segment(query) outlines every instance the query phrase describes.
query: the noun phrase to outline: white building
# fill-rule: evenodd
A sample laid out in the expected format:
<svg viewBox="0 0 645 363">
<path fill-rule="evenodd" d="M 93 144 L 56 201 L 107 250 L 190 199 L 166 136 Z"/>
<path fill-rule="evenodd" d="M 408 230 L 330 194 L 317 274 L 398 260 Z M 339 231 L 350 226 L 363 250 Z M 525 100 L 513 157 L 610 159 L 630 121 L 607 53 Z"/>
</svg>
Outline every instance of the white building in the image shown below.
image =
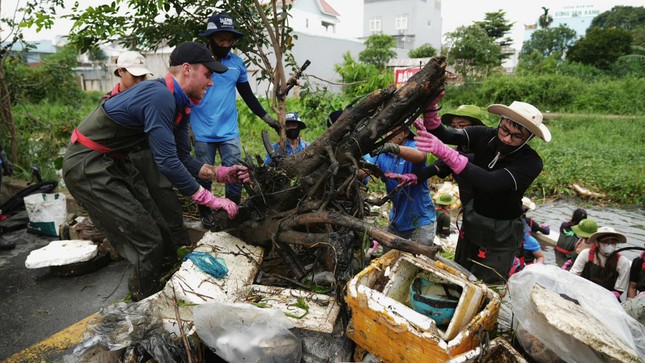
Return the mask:
<svg viewBox="0 0 645 363">
<path fill-rule="evenodd" d="M 409 50 L 428 44 L 438 50 L 441 46 L 442 21 L 441 12 L 441 0 L 364 0 L 364 36 L 367 37 L 373 34 L 386 34 L 394 37 L 397 42 L 397 48 Z"/>
</svg>

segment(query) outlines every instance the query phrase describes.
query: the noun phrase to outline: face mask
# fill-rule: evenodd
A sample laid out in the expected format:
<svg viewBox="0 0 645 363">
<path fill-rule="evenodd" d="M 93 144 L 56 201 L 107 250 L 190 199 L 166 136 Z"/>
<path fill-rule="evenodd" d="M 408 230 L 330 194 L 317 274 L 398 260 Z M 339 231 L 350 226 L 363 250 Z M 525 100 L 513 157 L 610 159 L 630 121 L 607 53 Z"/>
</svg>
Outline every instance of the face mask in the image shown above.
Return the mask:
<svg viewBox="0 0 645 363">
<path fill-rule="evenodd" d="M 503 155 L 507 155 L 511 153 L 521 147 L 522 146 L 514 146 L 508 145 L 503 142 L 496 136 L 494 139 L 494 143 L 496 150 L 500 152 Z"/>
<path fill-rule="evenodd" d="M 600 245 L 599 243 L 599 249 L 602 254 L 606 256 L 608 256 L 613 253 L 616 249 L 618 247 L 614 244 L 605 244 L 601 243 Z"/>
<path fill-rule="evenodd" d="M 299 135 L 300 129 L 298 128 L 294 128 L 296 129 L 289 129 L 285 131 L 286 135 L 287 138 L 293 140 L 297 139 Z"/>
<path fill-rule="evenodd" d="M 216 42 L 212 41 L 209 40 L 209 43 L 211 50 L 212 53 L 216 58 L 221 60 L 223 58 L 228 54 L 231 48 L 232 47 L 220 47 Z"/>
</svg>

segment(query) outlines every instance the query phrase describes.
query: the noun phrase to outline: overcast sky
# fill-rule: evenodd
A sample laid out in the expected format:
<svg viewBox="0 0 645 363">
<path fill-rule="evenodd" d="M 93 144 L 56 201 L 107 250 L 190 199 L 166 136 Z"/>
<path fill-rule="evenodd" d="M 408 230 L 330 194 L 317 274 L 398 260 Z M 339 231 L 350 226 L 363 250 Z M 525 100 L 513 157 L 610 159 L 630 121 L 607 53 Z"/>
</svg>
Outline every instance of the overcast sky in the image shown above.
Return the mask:
<svg viewBox="0 0 645 363">
<path fill-rule="evenodd" d="M 522 43 L 525 24 L 533 24 L 542 13 L 542 6 L 548 8 L 552 13 L 566 5 L 593 5 L 602 12 L 610 9 L 616 5 L 645 6 L 645 0 L 442 0 L 442 15 L 443 21 L 442 34 L 453 31 L 459 26 L 471 24 L 475 21 L 483 20 L 486 12 L 493 12 L 503 9 L 506 13 L 506 18 L 511 22 L 515 23 L 510 35 L 514 40 L 515 47 L 519 49 Z M 325 0 L 341 14 L 341 23 L 338 28 L 339 33 L 352 37 L 361 37 L 363 28 L 362 18 L 355 15 L 362 11 L 363 0 Z M 26 40 L 51 39 L 56 35 L 66 35 L 71 27 L 71 22 L 61 20 L 50 30 L 39 33 L 29 29 L 24 32 Z M 2 4 L 2 16 L 10 16 L 16 7 L 16 3 L 23 4 L 28 0 L 0 0 Z M 84 0 L 80 2 L 87 6 L 110 2 L 109 0 Z M 71 0 L 65 0 L 70 4 L 74 2 Z"/>
</svg>

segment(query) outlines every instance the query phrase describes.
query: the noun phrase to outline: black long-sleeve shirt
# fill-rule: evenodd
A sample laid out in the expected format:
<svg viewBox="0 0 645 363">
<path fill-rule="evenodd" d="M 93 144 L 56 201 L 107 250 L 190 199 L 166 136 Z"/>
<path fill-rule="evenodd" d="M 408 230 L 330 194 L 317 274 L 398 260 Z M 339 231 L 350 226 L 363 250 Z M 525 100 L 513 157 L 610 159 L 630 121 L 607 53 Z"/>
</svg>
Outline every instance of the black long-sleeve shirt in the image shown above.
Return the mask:
<svg viewBox="0 0 645 363">
<path fill-rule="evenodd" d="M 446 128 L 442 125 L 431 132 L 442 141 L 447 144 L 462 145 L 468 148 L 473 154 L 473 158 L 459 175 L 472 183 L 474 196 L 474 210 L 484 216 L 495 219 L 515 219 L 523 214 L 521 199 L 526 190 L 537 177 L 543 169 L 543 163 L 541 157 L 527 144 L 520 149 L 513 153 L 500 157 L 493 167 L 488 167 L 497 154 L 495 138 L 497 138 L 497 129 L 484 126 L 474 126 L 459 130 Z"/>
</svg>

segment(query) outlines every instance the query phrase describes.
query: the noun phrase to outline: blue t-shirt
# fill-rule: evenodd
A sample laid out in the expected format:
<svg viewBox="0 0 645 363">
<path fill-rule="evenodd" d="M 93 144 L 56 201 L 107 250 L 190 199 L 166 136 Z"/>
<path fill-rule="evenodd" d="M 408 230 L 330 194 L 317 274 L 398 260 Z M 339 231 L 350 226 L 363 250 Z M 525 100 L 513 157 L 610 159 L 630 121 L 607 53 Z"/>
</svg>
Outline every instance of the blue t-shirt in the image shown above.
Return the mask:
<svg viewBox="0 0 645 363">
<path fill-rule="evenodd" d="M 241 83 L 248 82 L 247 69 L 242 59 L 233 53 L 229 52 L 220 62 L 228 68 L 227 72 L 220 74 L 214 73 L 212 77 L 213 82 L 213 86 L 208 89 L 200 104 L 194 107 L 191 114 L 191 125 L 196 141 L 203 142 L 222 142 L 234 139 L 239 137 L 238 120 L 238 113 L 236 105 L 236 84 Z"/>
<path fill-rule="evenodd" d="M 539 243 L 535 237 L 531 235 L 531 230 L 530 226 L 526 223 L 524 223 L 524 228 L 523 247 L 525 251 L 534 252 L 540 251 L 541 247 Z"/>
<path fill-rule="evenodd" d="M 298 147 L 294 150 L 292 147 L 290 142 L 285 142 L 286 144 L 285 148 L 286 150 L 286 155 L 290 155 L 301 151 L 310 145 L 301 138 L 300 137 Z M 276 150 L 277 154 L 280 155 L 281 153 L 281 149 L 280 144 L 281 143 L 277 142 L 272 145 L 272 149 Z M 270 165 L 271 161 L 271 157 L 267 154 L 265 157 L 264 162 L 265 165 Z"/>
<path fill-rule="evenodd" d="M 186 119 L 175 126 L 177 111 L 193 105 L 174 79 L 174 93 L 170 92 L 163 79 L 142 82 L 109 98 L 103 105 L 104 110 L 110 118 L 121 125 L 129 127 L 142 128 L 147 137 L 150 148 L 161 173 L 184 195 L 192 195 L 200 188 L 194 177 L 198 174 L 203 164 L 199 162 L 190 156 L 190 147 L 188 135 L 188 124 Z"/>
<path fill-rule="evenodd" d="M 427 180 L 412 186 L 408 186 L 397 191 L 391 199 L 393 206 L 390 212 L 390 221 L 398 231 L 406 231 L 418 228 L 418 227 L 431 224 L 436 220 L 435 208 L 430 194 Z M 384 172 L 391 172 L 401 174 L 408 174 L 421 169 L 426 166 L 427 162 L 414 164 L 390 153 L 376 155 L 371 161 L 378 166 Z M 388 178 L 386 181 L 386 189 L 389 194 L 398 184 L 397 180 Z M 407 138 L 404 146 L 416 148 L 414 141 Z"/>
</svg>

